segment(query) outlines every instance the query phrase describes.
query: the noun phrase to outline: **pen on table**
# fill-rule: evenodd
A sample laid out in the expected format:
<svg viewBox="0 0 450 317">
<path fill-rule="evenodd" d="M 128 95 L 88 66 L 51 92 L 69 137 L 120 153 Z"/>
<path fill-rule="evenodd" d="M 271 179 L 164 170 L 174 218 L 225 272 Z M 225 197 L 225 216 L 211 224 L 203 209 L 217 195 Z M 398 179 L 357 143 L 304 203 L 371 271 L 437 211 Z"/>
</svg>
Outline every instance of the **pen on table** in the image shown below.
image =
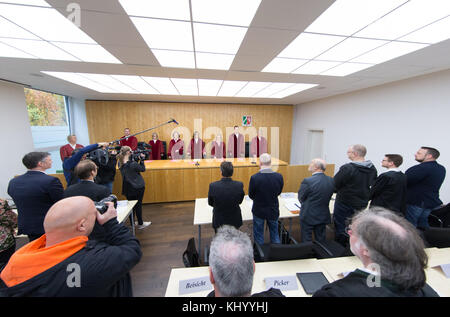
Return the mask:
<svg viewBox="0 0 450 317">
<path fill-rule="evenodd" d="M 300 210 L 300 206 L 295 203 L 295 206 L 299 208 Z"/>
</svg>

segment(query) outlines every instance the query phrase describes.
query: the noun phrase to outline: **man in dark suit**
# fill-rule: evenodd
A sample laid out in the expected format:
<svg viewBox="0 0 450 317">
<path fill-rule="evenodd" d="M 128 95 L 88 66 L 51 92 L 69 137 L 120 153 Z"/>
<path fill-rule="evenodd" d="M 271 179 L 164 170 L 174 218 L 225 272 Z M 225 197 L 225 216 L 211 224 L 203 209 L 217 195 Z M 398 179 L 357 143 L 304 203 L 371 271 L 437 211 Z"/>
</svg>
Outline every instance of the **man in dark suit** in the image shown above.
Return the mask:
<svg viewBox="0 0 450 317">
<path fill-rule="evenodd" d="M 278 197 L 281 193 L 284 185 L 283 177 L 280 173 L 274 172 L 271 168 L 271 156 L 265 153 L 260 156 L 260 164 L 261 170 L 257 173 L 251 176 L 249 186 L 249 196 L 253 201 L 252 211 L 253 215 L 253 229 L 254 241 L 260 245 L 264 244 L 264 223 L 267 221 L 270 233 L 270 239 L 271 243 L 281 243 L 278 231 L 279 206 Z"/>
<path fill-rule="evenodd" d="M 104 185 L 96 184 L 93 179 L 96 177 L 98 169 L 96 165 L 93 161 L 87 159 L 78 163 L 74 171 L 75 175 L 80 179 L 79 183 L 71 185 L 64 191 L 64 198 L 76 196 L 84 196 L 89 198 L 95 202 L 97 202 L 109 196 L 111 193 L 110 189 Z M 104 240 L 105 236 L 105 232 L 102 226 L 95 220 L 95 224 L 91 234 L 89 235 L 89 239 L 94 240 Z"/>
<path fill-rule="evenodd" d="M 298 198 L 301 204 L 300 221 L 302 242 L 307 242 L 312 240 L 312 232 L 314 231 L 315 241 L 322 241 L 326 240 L 326 225 L 331 223 L 331 219 L 329 207 L 329 202 L 334 191 L 334 182 L 332 178 L 324 174 L 326 167 L 326 161 L 317 158 L 312 160 L 308 168 L 308 169 L 312 174 L 312 176 L 304 179 L 301 184 L 298 194 Z"/>
<path fill-rule="evenodd" d="M 232 180 L 233 170 L 233 166 L 231 162 L 225 161 L 221 163 L 220 167 L 223 178 L 219 181 L 211 183 L 209 187 L 208 198 L 208 204 L 213 207 L 213 219 L 212 224 L 215 231 L 223 225 L 231 225 L 238 229 L 242 224 L 242 218 L 240 206 L 239 206 L 242 202 L 245 195 L 242 182 Z"/>
<path fill-rule="evenodd" d="M 402 156 L 397 154 L 386 154 L 382 162 L 382 167 L 389 169 L 385 172 L 380 174 L 371 188 L 370 192 L 371 206 L 379 206 L 398 213 L 405 216 L 406 212 L 406 196 L 407 182 L 406 175 L 397 168 L 402 164 L 403 160 Z"/>
<path fill-rule="evenodd" d="M 28 235 L 29 240 L 32 241 L 38 238 L 44 233 L 43 222 L 49 208 L 56 202 L 63 198 L 63 187 L 58 178 L 47 175 L 44 172 L 52 166 L 52 160 L 49 152 L 30 152 L 23 157 L 22 161 L 28 171 L 24 174 L 14 178 L 9 183 L 7 192 L 10 195 L 17 207 L 18 213 L 18 234 L 23 234 Z"/>
</svg>

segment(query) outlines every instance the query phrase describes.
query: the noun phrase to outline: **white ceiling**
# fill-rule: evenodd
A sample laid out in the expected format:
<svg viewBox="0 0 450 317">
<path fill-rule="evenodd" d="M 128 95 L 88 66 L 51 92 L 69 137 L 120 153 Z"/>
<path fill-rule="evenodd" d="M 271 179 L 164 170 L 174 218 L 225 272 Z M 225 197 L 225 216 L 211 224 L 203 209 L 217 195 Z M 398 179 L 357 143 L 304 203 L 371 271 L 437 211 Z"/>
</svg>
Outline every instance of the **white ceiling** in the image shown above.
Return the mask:
<svg viewBox="0 0 450 317">
<path fill-rule="evenodd" d="M 333 76 L 261 72 L 274 58 L 328 8 L 333 4 L 334 0 L 262 0 L 229 70 L 195 69 L 162 67 L 120 4 L 118 0 L 76 0 L 81 8 L 81 29 L 122 63 L 93 63 L 69 61 L 0 57 L 0 79 L 24 84 L 39 89 L 84 99 L 113 100 L 166 101 L 181 102 L 289 104 L 298 104 L 331 96 L 443 70 L 450 69 L 450 39 L 446 40 L 411 53 L 343 77 Z M 317 84 L 318 86 L 281 99 L 266 98 L 214 97 L 184 96 L 140 94 L 122 94 L 100 93 L 42 73 L 42 71 L 87 73 L 121 75 L 133 75 L 153 77 L 188 78 L 248 81 L 303 83 Z M 66 8 L 74 0 L 46 0 L 64 16 L 68 15 Z"/>
</svg>

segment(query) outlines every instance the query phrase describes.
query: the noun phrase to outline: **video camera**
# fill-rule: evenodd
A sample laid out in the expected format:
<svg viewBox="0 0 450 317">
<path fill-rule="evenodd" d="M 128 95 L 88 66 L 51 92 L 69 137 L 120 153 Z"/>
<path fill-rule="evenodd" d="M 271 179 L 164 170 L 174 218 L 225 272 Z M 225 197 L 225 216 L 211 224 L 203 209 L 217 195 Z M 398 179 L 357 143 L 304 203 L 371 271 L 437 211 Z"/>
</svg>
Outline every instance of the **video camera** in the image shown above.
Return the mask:
<svg viewBox="0 0 450 317">
<path fill-rule="evenodd" d="M 107 197 L 103 199 L 98 202 L 94 202 L 96 209 L 102 214 L 106 212 L 108 208 L 108 205 L 105 203 L 108 202 L 113 202 L 114 204 L 114 208 L 117 208 L 117 197 L 114 195 L 112 194 Z"/>
<path fill-rule="evenodd" d="M 148 143 L 142 142 L 138 142 L 138 144 L 137 149 L 133 151 L 132 155 L 130 156 L 130 160 L 138 162 L 138 161 L 142 160 L 141 155 L 141 154 L 145 154 L 145 156 L 143 159 L 145 160 L 149 158 L 149 154 L 151 151 L 151 147 Z"/>
</svg>

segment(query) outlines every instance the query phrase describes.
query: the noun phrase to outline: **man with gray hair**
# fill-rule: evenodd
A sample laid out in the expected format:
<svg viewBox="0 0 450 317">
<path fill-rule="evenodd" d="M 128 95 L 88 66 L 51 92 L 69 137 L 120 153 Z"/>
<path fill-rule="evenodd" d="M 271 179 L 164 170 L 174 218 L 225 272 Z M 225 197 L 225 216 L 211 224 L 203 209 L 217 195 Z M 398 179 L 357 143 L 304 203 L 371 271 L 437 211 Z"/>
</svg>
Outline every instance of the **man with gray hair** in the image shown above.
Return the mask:
<svg viewBox="0 0 450 317">
<path fill-rule="evenodd" d="M 335 202 L 333 215 L 335 230 L 335 240 L 346 247 L 348 243 L 348 238 L 345 233 L 346 221 L 352 217 L 356 211 L 366 208 L 370 197 L 370 188 L 375 182 L 378 172 L 370 160 L 365 160 L 365 156 L 367 152 L 366 147 L 359 144 L 348 147 L 347 156 L 352 162 L 342 165 L 334 177 L 335 189 L 337 193 Z"/>
<path fill-rule="evenodd" d="M 255 243 L 264 244 L 264 224 L 266 220 L 269 228 L 271 243 L 281 243 L 278 231 L 279 205 L 278 198 L 282 191 L 284 183 L 283 177 L 280 173 L 274 172 L 271 168 L 271 156 L 265 152 L 260 158 L 260 166 L 261 168 L 259 172 L 251 176 L 248 189 L 249 196 L 253 201 L 252 211 L 253 217 L 253 234 Z"/>
<path fill-rule="evenodd" d="M 435 297 L 439 296 L 426 282 L 425 268 L 427 267 L 428 258 L 424 248 L 424 243 L 414 227 L 403 217 L 381 207 L 373 207 L 356 214 L 352 219 L 351 225 L 346 228 L 350 238 L 350 249 L 363 262 L 364 268 L 358 269 L 350 273 L 344 278 L 324 286 L 312 295 L 318 297 Z"/>
<path fill-rule="evenodd" d="M 332 178 L 324 174 L 326 167 L 326 163 L 323 159 L 317 158 L 312 160 L 307 170 L 312 173 L 312 176 L 304 179 L 301 184 L 298 194 L 298 199 L 301 203 L 300 222 L 302 242 L 307 242 L 312 240 L 312 233 L 314 230 L 314 236 L 316 241 L 326 241 L 326 225 L 331 223 L 331 219 L 329 207 L 329 202 L 334 191 L 334 182 Z"/>
<path fill-rule="evenodd" d="M 284 297 L 280 290 L 271 288 L 269 290 L 251 295 L 255 265 L 253 258 L 253 248 L 250 239 L 247 234 L 238 230 L 231 226 L 225 225 L 218 229 L 217 233 L 211 243 L 209 259 L 209 266 L 210 280 L 215 290 L 208 294 L 208 297 Z"/>
</svg>

